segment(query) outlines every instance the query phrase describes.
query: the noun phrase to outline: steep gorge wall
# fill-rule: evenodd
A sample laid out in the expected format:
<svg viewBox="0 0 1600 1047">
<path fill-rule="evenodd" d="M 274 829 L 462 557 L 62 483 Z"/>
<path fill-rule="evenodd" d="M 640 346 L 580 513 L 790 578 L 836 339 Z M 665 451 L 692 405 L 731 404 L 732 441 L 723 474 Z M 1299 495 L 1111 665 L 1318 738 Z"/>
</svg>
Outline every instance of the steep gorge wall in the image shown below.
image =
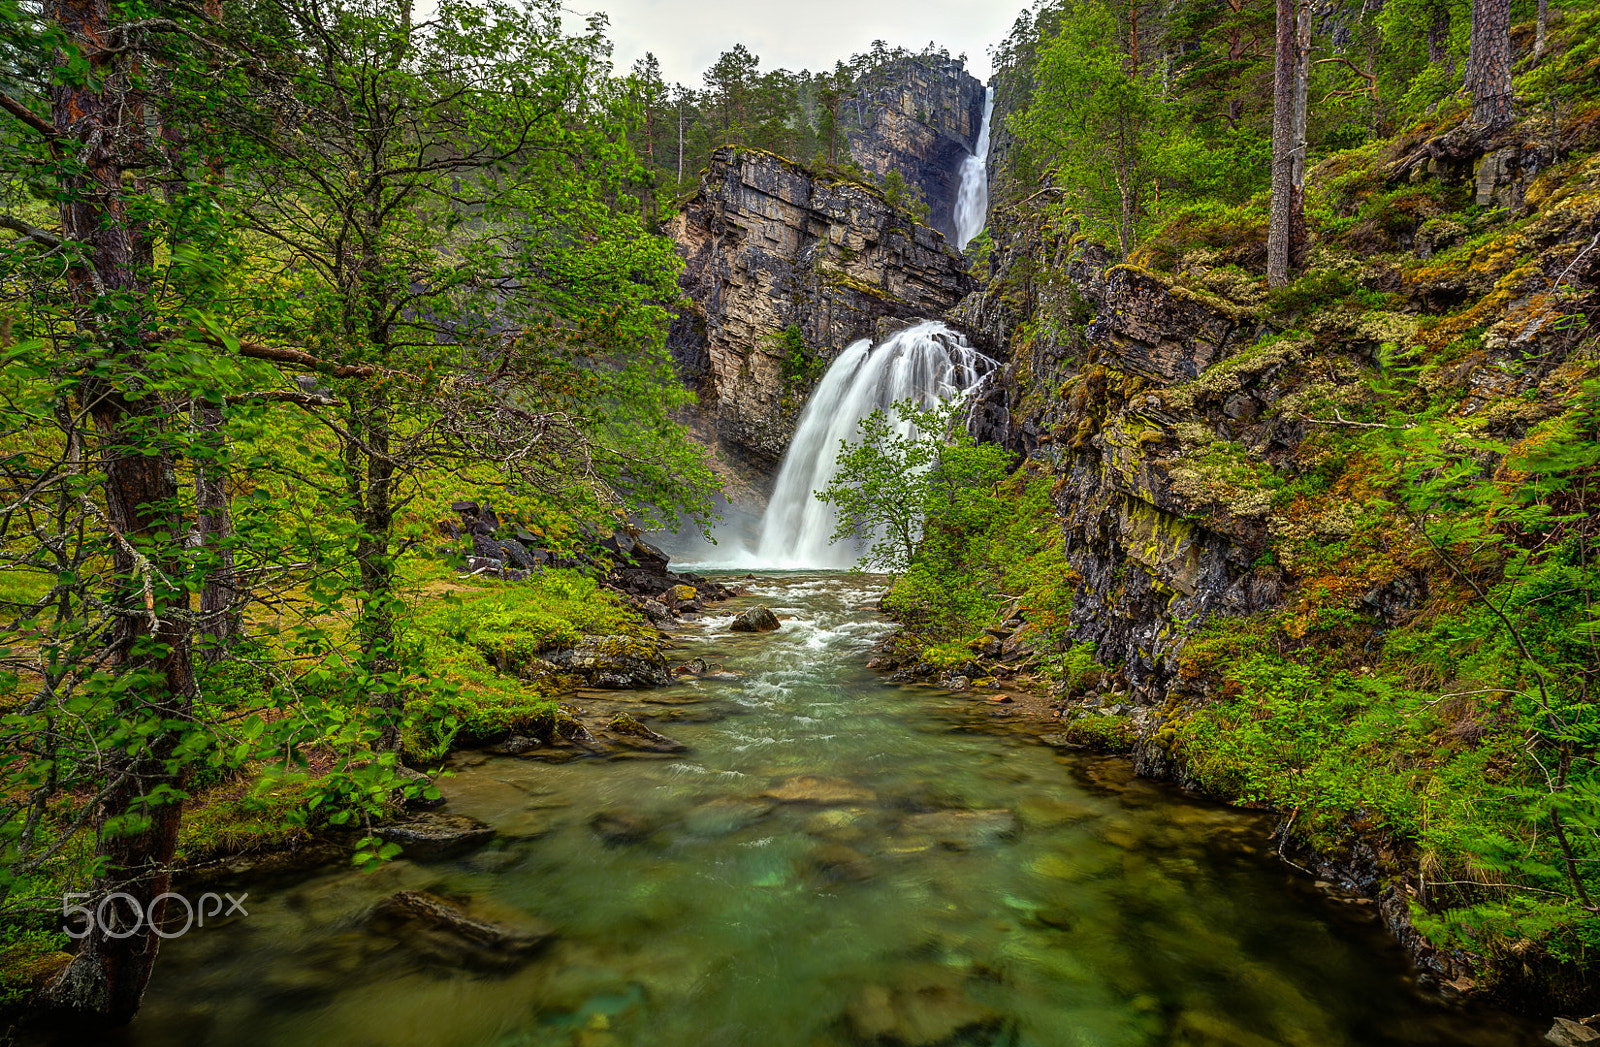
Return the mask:
<svg viewBox="0 0 1600 1047">
<path fill-rule="evenodd" d="M 953 211 L 959 188 L 959 168 L 976 146 L 984 108 L 985 86 L 965 70 L 962 61 L 924 55 L 896 59 L 863 76 L 855 96 L 841 104 L 840 123 L 854 161 L 880 178 L 895 170 L 920 191 L 929 207 L 929 224 L 948 238 L 955 237 Z"/>
<path fill-rule="evenodd" d="M 879 337 L 907 321 L 940 316 L 977 285 L 938 232 L 888 203 L 879 191 L 860 184 L 817 175 L 796 163 L 756 150 L 727 147 L 714 153 L 698 193 L 675 218 L 670 231 L 687 264 L 680 282 L 689 303 L 673 325 L 669 344 L 681 376 L 701 393 L 698 429 L 722 460 L 756 486 L 780 461 L 820 368 L 856 339 Z M 785 331 L 799 331 L 803 369 L 795 371 L 796 347 L 786 344 Z"/>
</svg>

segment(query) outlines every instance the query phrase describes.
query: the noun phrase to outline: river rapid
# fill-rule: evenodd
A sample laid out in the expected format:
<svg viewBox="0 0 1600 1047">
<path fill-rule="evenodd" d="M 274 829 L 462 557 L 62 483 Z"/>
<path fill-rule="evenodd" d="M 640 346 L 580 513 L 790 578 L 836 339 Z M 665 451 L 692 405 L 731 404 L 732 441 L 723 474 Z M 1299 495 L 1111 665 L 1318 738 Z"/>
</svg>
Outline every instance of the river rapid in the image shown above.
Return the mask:
<svg viewBox="0 0 1600 1047">
<path fill-rule="evenodd" d="M 983 697 L 894 684 L 864 668 L 868 648 L 890 627 L 871 609 L 882 580 L 842 573 L 759 576 L 752 593 L 675 632 L 674 662 L 700 656 L 744 675 L 732 681 L 689 680 L 655 692 L 586 692 L 573 700 L 591 723 L 622 709 L 690 747 L 687 753 L 598 758 L 553 752 L 524 759 L 459 753 L 441 786 L 451 810 L 486 820 L 499 834 L 475 853 L 432 863 L 399 859 L 370 874 L 339 867 L 247 884 L 249 913 L 165 943 L 144 1010 L 118 1042 L 139 1047 L 738 1047 L 846 1047 L 872 1043 L 1127 1047 L 1352 1047 L 1536 1044 L 1530 1029 L 1501 1014 L 1458 1012 L 1423 997 L 1368 906 L 1330 900 L 1271 854 L 1272 817 L 1202 802 L 1133 776 L 1127 762 L 1056 750 L 1047 725 L 1023 723 Z M 542 921 L 556 936 L 530 961 L 499 970 L 465 969 L 373 924 L 371 911 L 384 897 L 409 888 L 446 897 L 495 922 Z M 787 617 L 776 634 L 730 633 L 732 614 L 758 601 Z"/>
</svg>

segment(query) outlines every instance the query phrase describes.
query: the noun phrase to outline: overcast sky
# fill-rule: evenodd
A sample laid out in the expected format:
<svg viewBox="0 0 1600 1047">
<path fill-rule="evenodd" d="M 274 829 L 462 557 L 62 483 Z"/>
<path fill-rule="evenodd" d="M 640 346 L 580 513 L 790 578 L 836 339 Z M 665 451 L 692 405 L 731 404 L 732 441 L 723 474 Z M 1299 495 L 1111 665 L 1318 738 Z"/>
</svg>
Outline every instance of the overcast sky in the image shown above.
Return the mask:
<svg viewBox="0 0 1600 1047">
<path fill-rule="evenodd" d="M 966 52 L 968 70 L 985 82 L 991 73 L 987 48 L 1002 41 L 1028 0 L 923 0 L 918 4 L 877 0 L 675 0 L 566 0 L 566 9 L 581 15 L 600 10 L 608 14 L 617 72 L 624 73 L 648 50 L 660 59 L 664 79 L 699 89 L 703 72 L 736 43 L 742 43 L 760 58 L 761 73 L 777 68 L 830 70 L 836 60 L 868 50 L 874 38 L 917 51 L 931 41 L 948 49 L 952 57 Z"/>
</svg>

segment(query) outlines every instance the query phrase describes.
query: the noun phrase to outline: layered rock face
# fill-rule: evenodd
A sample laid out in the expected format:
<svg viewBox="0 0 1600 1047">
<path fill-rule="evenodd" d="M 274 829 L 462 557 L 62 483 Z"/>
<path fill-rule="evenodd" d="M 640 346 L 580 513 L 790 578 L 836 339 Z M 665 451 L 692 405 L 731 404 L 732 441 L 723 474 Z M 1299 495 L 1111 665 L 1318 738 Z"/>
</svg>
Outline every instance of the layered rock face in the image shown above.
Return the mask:
<svg viewBox="0 0 1600 1047">
<path fill-rule="evenodd" d="M 1217 617 L 1283 608 L 1319 569 L 1297 549 L 1338 543 L 1359 529 L 1360 503 L 1330 496 L 1291 509 L 1273 494 L 1306 469 L 1308 438 L 1348 425 L 1327 402 L 1357 404 L 1385 345 L 1464 346 L 1462 360 L 1431 380 L 1462 390 L 1463 410 L 1509 444 L 1561 404 L 1562 365 L 1577 340 L 1552 318 L 1592 309 L 1597 253 L 1585 250 L 1600 229 L 1600 159 L 1590 158 L 1559 181 L 1531 182 L 1506 156 L 1533 170 L 1543 159 L 1535 145 L 1512 139 L 1449 166 L 1429 166 L 1452 186 L 1522 206 L 1524 225 L 1495 224 L 1476 246 L 1457 248 L 1467 231 L 1451 218 L 1415 219 L 1416 260 L 1395 254 L 1350 266 L 1352 287 L 1389 297 L 1383 308 L 1332 308 L 1288 317 L 1269 308 L 1264 289 L 1212 249 L 1198 249 L 1163 274 L 1124 264 L 1071 227 L 1055 229 L 1004 207 L 993 214 L 990 281 L 952 313 L 1009 362 L 986 407 L 991 433 L 1019 452 L 1048 460 L 1058 479 L 1053 495 L 1074 577 L 1073 639 L 1095 642 L 1097 661 L 1120 668 L 1136 701 L 1154 705 L 1203 685 L 1179 677 L 1179 656 L 1192 633 Z M 1379 558 L 1356 572 L 1317 578 L 1390 626 L 1406 620 L 1427 598 L 1428 579 L 1411 567 Z"/>
<path fill-rule="evenodd" d="M 977 144 L 984 105 L 985 88 L 958 60 L 919 55 L 892 61 L 866 75 L 858 86 L 858 94 L 842 106 L 839 117 L 854 161 L 880 177 L 897 169 L 908 184 L 918 187 L 930 208 L 930 224 L 948 238 L 955 236 L 953 210 L 959 187 L 959 168 Z"/>
<path fill-rule="evenodd" d="M 908 321 L 940 316 L 976 285 L 939 233 L 889 205 L 880 192 L 859 184 L 822 178 L 795 163 L 755 150 L 726 147 L 714 153 L 698 193 L 676 217 L 671 232 L 687 264 L 680 282 L 691 304 L 673 325 L 670 343 L 680 374 L 701 393 L 701 437 L 736 467 L 769 475 L 783 456 L 806 398 L 828 360 L 858 338 L 878 338 Z"/>
</svg>

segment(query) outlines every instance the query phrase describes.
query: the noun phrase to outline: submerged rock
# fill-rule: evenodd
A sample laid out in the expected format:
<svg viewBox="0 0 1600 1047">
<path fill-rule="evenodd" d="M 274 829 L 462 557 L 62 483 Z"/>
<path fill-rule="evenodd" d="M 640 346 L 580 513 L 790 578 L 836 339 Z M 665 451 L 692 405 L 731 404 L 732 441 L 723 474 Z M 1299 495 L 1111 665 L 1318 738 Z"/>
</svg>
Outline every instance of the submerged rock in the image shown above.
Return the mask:
<svg viewBox="0 0 1600 1047">
<path fill-rule="evenodd" d="M 1018 829 L 1018 819 L 1009 809 L 989 810 L 952 810 L 910 815 L 902 824 L 901 834 L 911 837 L 926 837 L 947 848 L 961 850 L 989 845 L 1000 839 L 1015 835 Z"/>
<path fill-rule="evenodd" d="M 648 837 L 656 829 L 653 821 L 637 811 L 619 810 L 607 810 L 598 813 L 590 819 L 590 827 L 607 843 L 633 843 Z"/>
<path fill-rule="evenodd" d="M 658 644 L 650 641 L 619 635 L 586 635 L 576 648 L 556 652 L 550 659 L 557 665 L 581 677 L 590 686 L 607 689 L 649 688 L 667 685 L 671 680 L 667 664 Z"/>
<path fill-rule="evenodd" d="M 876 794 L 868 789 L 845 779 L 815 776 L 799 776 L 785 781 L 763 792 L 763 797 L 787 803 L 809 803 L 833 806 L 861 804 L 875 802 Z"/>
<path fill-rule="evenodd" d="M 735 618 L 730 627 L 733 631 L 751 633 L 775 631 L 780 628 L 780 623 L 771 610 L 764 605 L 759 605 L 742 613 Z"/>
<path fill-rule="evenodd" d="M 707 836 L 720 836 L 734 832 L 758 821 L 772 811 L 773 804 L 727 798 L 721 798 L 692 809 L 685 819 L 685 827 L 690 833 Z"/>
<path fill-rule="evenodd" d="M 868 985 L 859 990 L 847 1007 L 845 1017 L 852 1032 L 862 1041 L 872 1044 L 894 1044 L 909 1047 L 931 1047 L 999 1027 L 1003 1019 L 999 1012 L 972 1001 L 967 994 L 959 974 L 945 969 L 931 967 L 905 975 L 894 986 Z"/>
<path fill-rule="evenodd" d="M 492 828 L 479 820 L 464 815 L 429 812 L 377 828 L 376 833 L 382 839 L 400 845 L 406 857 L 415 860 L 434 860 L 458 854 L 484 844 L 496 834 Z"/>
<path fill-rule="evenodd" d="M 515 927 L 476 918 L 460 907 L 434 895 L 415 891 L 401 891 L 380 902 L 373 913 L 372 922 L 376 929 L 393 937 L 430 959 L 449 965 L 493 969 L 520 965 L 541 949 L 555 935 L 551 928 L 530 918 Z"/>
</svg>

